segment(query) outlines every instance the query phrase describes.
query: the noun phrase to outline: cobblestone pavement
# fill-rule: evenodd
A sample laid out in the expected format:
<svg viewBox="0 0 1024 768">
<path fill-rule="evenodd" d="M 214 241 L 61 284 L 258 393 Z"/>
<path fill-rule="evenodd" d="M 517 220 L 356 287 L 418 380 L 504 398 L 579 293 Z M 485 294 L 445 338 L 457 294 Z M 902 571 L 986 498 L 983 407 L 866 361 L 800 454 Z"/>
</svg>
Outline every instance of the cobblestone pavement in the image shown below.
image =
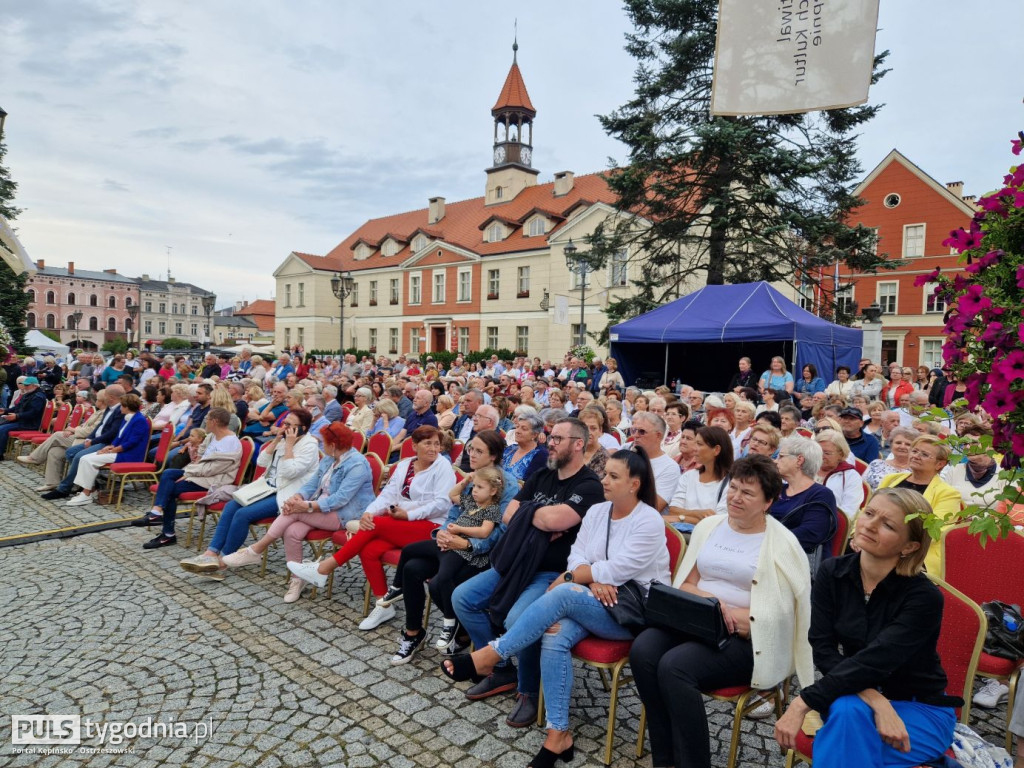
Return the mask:
<svg viewBox="0 0 1024 768">
<path fill-rule="evenodd" d="M 4 638 L 0 667 L 0 766 L 239 766 L 273 768 L 280 766 L 522 767 L 544 741 L 542 729 L 514 730 L 503 723 L 513 699 L 503 696 L 472 704 L 436 670 L 440 657 L 428 648 L 404 666 L 390 666 L 401 618 L 370 632 L 358 631 L 364 579 L 357 568 L 339 569 L 333 597 L 283 604 L 285 565 L 281 548 L 273 549 L 266 577 L 256 568 L 235 570 L 221 583 L 182 572 L 176 562 L 189 554 L 180 545 L 145 553 L 140 546 L 153 532 L 130 528 L 0 549 L 0 637 Z M 77 714 L 98 724 L 152 720 L 213 724 L 209 738 L 130 738 L 110 748 L 131 748 L 131 754 L 13 755 L 10 730 L 12 714 Z M 30 489 L 41 481 L 34 470 L 0 461 L 0 537 L 140 514 L 150 496 L 135 491 L 121 515 L 108 506 L 69 507 L 43 501 Z M 571 713 L 578 754 L 571 766 L 601 765 L 608 698 L 596 673 L 578 668 Z M 621 691 L 613 766 L 650 766 L 650 757 L 633 757 L 641 705 L 631 684 Z M 772 720 L 745 722 L 739 766 L 783 765 L 772 737 Z M 725 767 L 732 716 L 728 705 L 710 702 L 714 765 Z M 978 710 L 973 727 L 998 743 L 1004 726 L 1003 712 Z"/>
</svg>

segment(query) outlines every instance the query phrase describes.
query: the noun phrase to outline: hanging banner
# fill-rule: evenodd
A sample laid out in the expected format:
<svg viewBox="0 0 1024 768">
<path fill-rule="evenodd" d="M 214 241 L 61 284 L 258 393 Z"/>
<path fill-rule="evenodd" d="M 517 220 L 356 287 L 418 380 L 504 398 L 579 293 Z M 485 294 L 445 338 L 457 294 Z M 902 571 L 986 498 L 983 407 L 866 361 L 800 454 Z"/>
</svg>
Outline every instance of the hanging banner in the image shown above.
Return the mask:
<svg viewBox="0 0 1024 768">
<path fill-rule="evenodd" d="M 725 116 L 783 114 L 849 107 L 866 102 L 872 73 L 879 2 L 875 0 L 720 0 L 710 113 Z"/>
<path fill-rule="evenodd" d="M 554 304 L 554 314 L 552 323 L 556 325 L 569 325 L 569 300 L 567 296 L 556 296 Z"/>
</svg>

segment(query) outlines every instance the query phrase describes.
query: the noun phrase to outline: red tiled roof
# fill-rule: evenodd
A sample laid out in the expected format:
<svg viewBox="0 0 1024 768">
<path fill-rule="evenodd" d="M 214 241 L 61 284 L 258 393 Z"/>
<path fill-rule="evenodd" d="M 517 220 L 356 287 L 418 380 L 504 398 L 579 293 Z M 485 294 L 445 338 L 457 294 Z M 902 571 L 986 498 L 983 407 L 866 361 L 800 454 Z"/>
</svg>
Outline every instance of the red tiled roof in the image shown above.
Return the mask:
<svg viewBox="0 0 1024 768">
<path fill-rule="evenodd" d="M 272 300 L 255 300 L 235 312 L 236 315 L 249 315 L 268 314 L 273 316 L 275 311 L 275 302 Z"/>
<path fill-rule="evenodd" d="M 536 112 L 531 102 L 517 62 L 513 61 L 502 90 L 492 110 L 492 115 L 509 108 L 526 110 L 535 116 Z"/>
<path fill-rule="evenodd" d="M 367 259 L 356 260 L 353 250 L 358 242 L 380 243 L 389 234 L 408 242 L 416 231 L 430 232 L 435 238 L 483 256 L 492 254 L 520 252 L 544 247 L 547 239 L 543 236 L 524 237 L 522 227 L 517 227 L 504 241 L 484 242 L 480 224 L 496 216 L 505 221 L 520 222 L 535 209 L 565 211 L 583 201 L 590 204 L 599 202 L 614 205 L 616 199 L 601 174 L 590 174 L 576 177 L 569 193 L 559 197 L 554 197 L 554 182 L 527 187 L 514 198 L 500 204 L 486 205 L 484 196 L 446 204 L 444 219 L 428 225 L 428 208 L 369 220 L 323 257 L 295 254 L 314 269 L 331 270 L 343 269 L 357 271 L 398 265 L 412 254 L 408 245 L 392 256 L 383 257 L 378 249 Z M 548 237 L 565 224 L 559 222 L 548 233 Z"/>
</svg>

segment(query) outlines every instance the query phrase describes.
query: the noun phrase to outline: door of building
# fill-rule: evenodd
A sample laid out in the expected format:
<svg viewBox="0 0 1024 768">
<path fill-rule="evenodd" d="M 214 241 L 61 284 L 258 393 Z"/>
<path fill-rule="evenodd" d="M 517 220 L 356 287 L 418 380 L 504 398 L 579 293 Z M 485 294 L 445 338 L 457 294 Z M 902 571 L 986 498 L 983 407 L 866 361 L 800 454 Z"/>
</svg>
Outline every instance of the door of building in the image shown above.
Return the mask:
<svg viewBox="0 0 1024 768">
<path fill-rule="evenodd" d="M 446 330 L 444 326 L 436 326 L 431 328 L 431 351 L 442 351 L 448 348 L 446 335 Z"/>
</svg>

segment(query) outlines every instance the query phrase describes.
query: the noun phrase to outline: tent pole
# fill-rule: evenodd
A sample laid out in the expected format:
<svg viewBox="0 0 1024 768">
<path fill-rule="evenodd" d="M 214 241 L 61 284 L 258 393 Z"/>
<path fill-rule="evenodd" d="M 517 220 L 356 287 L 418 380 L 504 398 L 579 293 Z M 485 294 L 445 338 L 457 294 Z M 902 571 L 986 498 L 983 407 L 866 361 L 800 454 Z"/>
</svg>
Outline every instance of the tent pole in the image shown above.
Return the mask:
<svg viewBox="0 0 1024 768">
<path fill-rule="evenodd" d="M 669 382 L 668 375 L 669 351 L 669 346 L 667 343 L 665 346 L 665 355 L 664 372 L 664 376 L 663 381 L 666 386 Z"/>
<path fill-rule="evenodd" d="M 791 365 L 790 369 L 793 373 L 794 380 L 799 380 L 801 376 L 798 376 L 796 372 L 797 360 L 797 352 L 798 342 L 795 337 L 793 343 L 793 348 Z"/>
</svg>

